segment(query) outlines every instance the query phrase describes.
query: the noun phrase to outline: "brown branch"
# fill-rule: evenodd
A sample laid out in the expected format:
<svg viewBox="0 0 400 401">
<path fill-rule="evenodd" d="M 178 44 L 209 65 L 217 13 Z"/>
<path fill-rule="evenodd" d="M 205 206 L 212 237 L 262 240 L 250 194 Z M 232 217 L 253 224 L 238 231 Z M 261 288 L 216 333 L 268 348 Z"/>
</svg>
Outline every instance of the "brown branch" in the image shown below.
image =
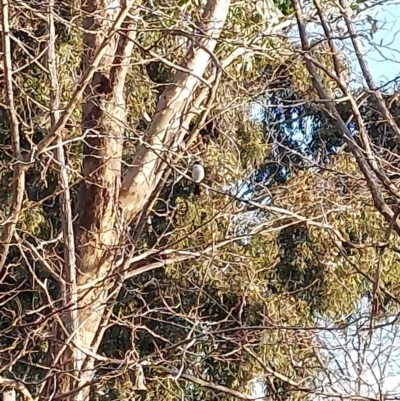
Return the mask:
<svg viewBox="0 0 400 401">
<path fill-rule="evenodd" d="M 10 18 L 9 11 L 9 4 L 8 0 L 1 0 L 2 30 L 3 63 L 4 69 L 5 97 L 7 108 L 7 113 L 10 126 L 11 138 L 14 162 L 13 167 L 12 190 L 12 194 L 10 202 L 10 209 L 3 228 L 0 235 L 0 274 L 6 261 L 10 245 L 15 229 L 18 220 L 18 216 L 21 210 L 24 195 L 25 183 L 25 175 L 26 167 L 20 163 L 21 158 L 21 154 L 19 134 L 19 124 L 17 114 L 15 110 L 12 77 L 12 69 L 11 48 L 10 29 L 9 22 Z"/>
<path fill-rule="evenodd" d="M 68 170 L 66 166 L 66 158 L 62 141 L 62 135 L 58 135 L 56 141 L 57 147 L 54 152 L 56 161 L 58 166 L 57 170 L 59 174 L 61 190 L 60 196 L 61 204 L 61 214 L 63 238 L 64 252 L 64 260 L 67 270 L 67 274 L 66 281 L 74 288 L 76 284 L 76 276 L 75 243 L 73 227 L 73 219 L 71 206 L 72 202 L 71 199 L 69 177 Z M 55 0 L 49 0 L 49 18 L 48 22 L 49 30 L 48 57 L 48 67 L 50 75 L 50 113 L 51 127 L 55 127 L 60 117 L 60 99 L 59 84 L 57 72 L 55 41 L 56 37 L 55 30 L 53 5 Z M 72 288 L 72 292 L 76 291 Z"/>
<path fill-rule="evenodd" d="M 379 291 L 381 286 L 380 284 L 380 280 L 382 268 L 382 259 L 384 248 L 381 248 L 378 253 L 378 257 L 377 268 L 374 276 L 372 294 L 372 301 L 370 323 L 371 321 L 371 331 L 374 327 L 374 317 L 377 315 L 379 307 Z M 395 223 L 400 213 L 400 206 L 397 205 L 395 212 L 385 233 L 384 241 L 388 242 Z"/>
<path fill-rule="evenodd" d="M 314 0 L 313 2 L 317 10 L 318 15 L 326 37 L 328 39 L 328 43 L 331 50 L 332 56 L 332 58 L 334 65 L 336 75 L 340 78 L 341 76 L 341 72 L 339 60 L 337 56 L 336 49 L 331 33 L 331 29 L 327 20 L 326 19 L 320 4 L 318 0 Z"/>
<path fill-rule="evenodd" d="M 157 365 L 153 368 L 161 370 L 175 377 L 178 377 L 179 380 L 184 380 L 189 381 L 202 387 L 210 389 L 216 392 L 227 394 L 235 397 L 242 400 L 256 401 L 257 400 L 263 400 L 266 398 L 263 396 L 259 397 L 257 396 L 252 396 L 230 388 L 217 384 L 213 382 L 202 379 L 189 374 L 183 373 L 178 376 L 179 372 L 178 369 L 173 369 Z"/>
<path fill-rule="evenodd" d="M 61 132 L 75 108 L 85 89 L 90 82 L 100 63 L 107 50 L 107 47 L 117 33 L 129 13 L 131 2 L 127 1 L 128 2 L 123 2 L 123 6 L 116 19 L 109 31 L 104 35 L 104 39 L 101 44 L 96 50 L 90 66 L 85 71 L 80 81 L 55 126 L 53 126 L 49 132 L 31 152 L 26 161 L 28 162 L 38 155 L 46 151 L 46 149 Z"/>
<path fill-rule="evenodd" d="M 363 47 L 358 32 L 357 32 L 351 19 L 351 8 L 346 4 L 347 0 L 340 0 L 341 12 L 348 30 L 355 52 L 365 80 L 372 93 L 372 95 L 376 102 L 378 109 L 387 122 L 398 144 L 400 144 L 400 129 L 385 104 L 384 100 L 380 91 L 377 87 L 374 82 L 363 52 Z"/>
<path fill-rule="evenodd" d="M 205 249 L 196 252 L 170 249 L 159 252 L 160 253 L 154 252 L 155 255 L 153 255 L 161 258 L 173 254 L 170 257 L 138 267 L 131 267 L 137 262 L 138 258 L 144 259 L 150 256 L 152 253 L 146 253 L 146 255 L 140 255 L 129 260 L 124 264 L 123 275 L 123 279 L 126 280 L 130 278 L 135 277 L 145 272 L 149 271 L 175 263 L 178 263 L 184 261 L 203 257 L 215 250 L 244 237 L 234 236 L 236 237 L 227 238 L 216 243 L 209 244 Z"/>
<path fill-rule="evenodd" d="M 373 175 L 369 164 L 363 152 L 352 139 L 351 133 L 334 105 L 333 99 L 329 96 L 324 88 L 320 78 L 317 72 L 311 56 L 308 54 L 310 46 L 307 37 L 305 24 L 300 5 L 298 0 L 291 0 L 295 11 L 303 50 L 307 68 L 311 76 L 313 85 L 321 99 L 325 100 L 328 113 L 334 118 L 335 124 L 338 130 L 343 136 L 349 148 L 355 157 L 358 165 L 366 180 L 372 196 L 375 207 L 385 218 L 389 222 L 391 221 L 394 213 L 388 205 L 384 201 L 379 187 Z M 394 231 L 400 236 L 400 226 L 397 220 L 394 225 Z"/>
<path fill-rule="evenodd" d="M 74 229 L 73 226 L 72 203 L 70 190 L 69 175 L 66 164 L 67 162 L 63 144 L 62 129 L 59 130 L 60 134 L 56 136 L 55 144 L 57 146 L 54 151 L 55 161 L 57 168 L 61 190 L 60 198 L 63 241 L 64 261 L 65 267 L 63 281 L 67 284 L 61 286 L 64 297 L 63 302 L 65 306 L 70 308 L 66 313 L 68 324 L 66 325 L 71 343 L 76 343 L 77 346 L 66 347 L 64 352 L 66 352 L 65 357 L 70 365 L 75 377 L 78 377 L 80 371 L 82 358 L 82 353 L 79 346 L 79 340 L 76 334 L 78 319 L 77 277 Z M 50 114 L 51 128 L 55 127 L 60 119 L 60 93 L 58 76 L 55 43 L 56 37 L 54 19 L 54 0 L 49 0 L 48 12 L 48 28 L 49 38 L 47 58 L 50 78 Z M 58 331 L 61 329 L 56 326 L 52 329 Z M 69 375 L 69 380 L 72 380 L 73 375 Z M 76 385 L 71 382 L 70 386 Z"/>
</svg>

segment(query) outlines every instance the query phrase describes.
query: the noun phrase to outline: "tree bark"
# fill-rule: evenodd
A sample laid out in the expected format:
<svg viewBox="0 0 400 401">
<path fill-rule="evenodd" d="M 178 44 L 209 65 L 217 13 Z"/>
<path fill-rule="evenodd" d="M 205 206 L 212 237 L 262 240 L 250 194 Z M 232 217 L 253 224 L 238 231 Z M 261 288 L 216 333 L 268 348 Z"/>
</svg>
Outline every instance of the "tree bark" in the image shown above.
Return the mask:
<svg viewBox="0 0 400 401">
<path fill-rule="evenodd" d="M 216 40 L 220 34 L 226 19 L 230 4 L 230 0 L 209 0 L 202 17 L 201 31 L 205 38 L 193 42 L 187 56 L 180 65 L 192 73 L 178 71 L 172 84 L 164 92 L 160 98 L 152 124 L 144 139 L 143 144 L 139 145 L 131 168 L 129 168 L 124 177 L 119 199 L 126 221 L 131 221 L 141 210 L 149 198 L 157 183 L 157 178 L 161 176 L 162 161 L 168 159 L 168 151 L 171 147 L 176 148 L 178 144 L 181 121 L 190 100 L 199 82 L 198 77 L 202 77 L 206 69 L 216 45 Z"/>
<path fill-rule="evenodd" d="M 98 343 L 95 338 L 102 320 L 108 292 L 104 285 L 96 286 L 90 284 L 92 280 L 98 280 L 111 270 L 112 262 L 112 250 L 118 239 L 118 233 L 115 228 L 118 214 L 117 202 L 120 183 L 122 147 L 126 114 L 124 86 L 133 47 L 133 40 L 136 33 L 134 24 L 126 21 L 124 35 L 115 34 L 109 41 L 107 48 L 91 81 L 84 89 L 84 96 L 82 129 L 85 136 L 83 147 L 83 164 L 82 171 L 83 179 L 79 189 L 75 235 L 75 245 L 77 252 L 75 280 L 71 280 L 71 272 L 64 272 L 64 279 L 69 285 L 66 305 L 71 311 L 69 324 L 63 319 L 56 319 L 56 336 L 59 341 L 54 341 L 49 352 L 49 360 L 53 362 L 53 367 L 59 368 L 54 381 L 50 374 L 41 395 L 45 399 L 54 394 L 70 394 L 69 399 L 82 401 L 88 399 L 90 390 L 89 384 L 93 376 L 94 359 L 90 357 L 93 342 Z M 90 69 L 94 55 L 122 11 L 123 5 L 111 0 L 86 0 L 82 2 L 84 35 L 83 67 L 86 72 Z M 101 262 L 106 250 L 109 257 L 106 264 Z M 136 12 L 130 2 L 124 6 L 132 9 L 131 15 Z M 83 356 L 77 361 L 71 361 L 77 354 Z M 71 348 L 80 352 L 71 352 Z M 72 320 L 77 315 L 77 321 Z"/>
<path fill-rule="evenodd" d="M 83 163 L 82 174 L 84 178 L 79 188 L 76 225 L 77 273 L 77 304 L 69 307 L 78 309 L 77 329 L 73 341 L 64 337 L 58 348 L 58 353 L 66 352 L 59 348 L 67 342 L 82 352 L 81 369 L 73 387 L 70 380 L 58 380 L 57 388 L 52 390 L 59 394 L 70 394 L 68 398 L 81 401 L 89 399 L 90 385 L 94 372 L 94 355 L 100 342 L 106 316 L 105 304 L 112 295 L 108 292 L 114 283 L 108 276 L 115 271 L 114 257 L 120 240 L 119 226 L 124 228 L 141 210 L 148 200 L 161 177 L 163 161 L 168 157 L 168 151 L 181 140 L 180 130 L 184 114 L 207 67 L 226 19 L 230 0 L 209 0 L 202 17 L 200 26 L 203 37 L 193 44 L 181 65 L 191 73 L 178 71 L 172 85 L 161 95 L 150 130 L 145 136 L 143 144 L 139 145 L 131 167 L 127 170 L 121 188 L 121 162 L 126 110 L 124 87 L 135 36 L 135 27 L 131 24 L 128 36 L 116 35 L 109 41 L 105 54 L 84 93 L 83 118 L 83 130 L 86 137 L 83 147 Z M 117 2 L 109 0 L 86 0 L 81 4 L 84 15 L 84 68 L 89 69 L 93 55 L 104 39 L 104 32 L 108 31 L 124 6 L 115 7 Z M 66 358 L 59 358 L 60 363 L 67 365 Z M 50 396 L 49 387 L 41 395 Z M 61 376 L 69 375 L 61 370 Z M 53 348 L 52 355 L 58 355 Z"/>
<path fill-rule="evenodd" d="M 16 401 L 16 391 L 13 389 L 8 389 L 3 391 L 2 397 L 3 401 Z"/>
</svg>

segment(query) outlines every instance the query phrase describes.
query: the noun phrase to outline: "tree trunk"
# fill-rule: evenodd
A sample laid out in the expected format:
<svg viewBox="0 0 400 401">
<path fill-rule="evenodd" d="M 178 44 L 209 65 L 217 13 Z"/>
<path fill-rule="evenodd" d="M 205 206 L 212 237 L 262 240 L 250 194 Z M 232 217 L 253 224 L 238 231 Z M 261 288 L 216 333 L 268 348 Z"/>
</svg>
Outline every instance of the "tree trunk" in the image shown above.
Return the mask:
<svg viewBox="0 0 400 401">
<path fill-rule="evenodd" d="M 117 203 L 121 173 L 121 161 L 124 126 L 126 115 L 124 87 L 135 35 L 135 25 L 126 23 L 125 35 L 115 35 L 108 45 L 104 56 L 90 83 L 84 90 L 83 121 L 82 125 L 85 138 L 83 146 L 83 179 L 80 185 L 77 210 L 78 217 L 75 231 L 77 255 L 77 268 L 75 280 L 66 276 L 69 286 L 66 290 L 71 294 L 76 294 L 77 303 L 65 305 L 78 312 L 78 322 L 66 323 L 66 318 L 74 315 L 65 313 L 56 323 L 55 338 L 49 353 L 49 361 L 57 362 L 55 367 L 61 367 L 55 381 L 49 378 L 41 395 L 49 398 L 52 393 L 65 394 L 72 392 L 68 398 L 81 401 L 88 399 L 90 389 L 88 385 L 92 378 L 94 359 L 89 357 L 86 351 L 97 350 L 98 343 L 95 339 L 103 314 L 108 293 L 105 283 L 98 285 L 90 285 L 94 281 L 99 282 L 111 269 L 113 248 L 117 243 L 119 236 L 115 228 L 118 212 Z M 83 36 L 84 47 L 83 62 L 84 69 L 90 68 L 93 55 L 104 39 L 105 32 L 109 31 L 122 10 L 122 6 L 116 7 L 116 1 L 86 0 L 81 4 L 86 16 L 83 21 L 85 32 Z M 71 362 L 73 355 L 70 347 L 77 347 L 83 355 L 83 360 Z M 107 263 L 100 263 L 107 249 Z M 64 294 L 66 300 L 75 298 Z M 79 386 L 85 386 L 79 391 L 75 391 Z M 132 9 L 131 15 L 136 12 Z M 93 342 L 97 343 L 93 348 Z M 75 369 L 71 372 L 73 365 Z"/>
<path fill-rule="evenodd" d="M 67 398 L 82 401 L 89 399 L 90 383 L 94 374 L 94 356 L 100 343 L 107 317 L 105 307 L 109 297 L 116 296 L 108 292 L 113 283 L 109 275 L 115 271 L 115 256 L 121 235 L 117 227 L 125 227 L 139 213 L 150 197 L 162 174 L 162 160 L 168 156 L 167 151 L 181 140 L 180 130 L 182 118 L 205 71 L 227 16 L 230 0 L 209 0 L 204 12 L 200 28 L 203 38 L 193 44 L 181 65 L 192 73 L 178 71 L 172 85 L 161 95 L 151 127 L 143 140 L 152 146 L 139 145 L 131 168 L 126 172 L 121 188 L 121 158 L 126 114 L 125 99 L 123 91 L 135 34 L 134 25 L 130 25 L 129 36 L 115 35 L 110 42 L 105 55 L 91 82 L 85 89 L 83 111 L 83 130 L 86 137 L 83 147 L 83 180 L 79 188 L 76 230 L 77 267 L 76 280 L 78 288 L 70 291 L 77 291 L 77 305 L 69 305 L 78 309 L 78 320 L 74 343 L 67 346 L 77 347 L 83 352 L 83 359 L 78 365 L 81 369 L 73 374 L 74 380 L 65 380 L 71 353 L 59 348 L 69 341 L 64 335 L 63 344 L 55 344 L 51 351 L 52 358 L 64 352 L 64 357 L 59 357 L 59 373 L 56 383 L 46 387 L 41 396 L 49 397 L 51 393 L 70 394 Z M 89 68 L 94 51 L 98 48 L 123 7 L 110 0 L 85 0 L 82 4 L 82 9 L 86 16 L 83 22 L 84 32 L 84 67 Z"/>
<path fill-rule="evenodd" d="M 3 401 L 16 401 L 16 393 L 15 389 L 8 389 L 3 391 L 2 397 Z"/>
<path fill-rule="evenodd" d="M 181 137 L 179 133 L 182 117 L 186 112 L 194 92 L 200 82 L 198 78 L 203 76 L 216 45 L 216 40 L 220 34 L 226 19 L 230 4 L 230 0 L 209 0 L 202 17 L 202 22 L 200 26 L 203 38 L 193 42 L 187 56 L 180 65 L 193 73 L 189 74 L 181 71 L 177 72 L 172 84 L 164 92 L 160 98 L 152 124 L 144 139 L 143 144 L 139 145 L 132 166 L 125 174 L 122 185 L 119 200 L 123 210 L 125 220 L 130 221 L 139 213 L 150 197 L 162 173 L 162 160 L 168 159 L 168 147 L 176 149 L 179 145 L 178 141 Z"/>
</svg>

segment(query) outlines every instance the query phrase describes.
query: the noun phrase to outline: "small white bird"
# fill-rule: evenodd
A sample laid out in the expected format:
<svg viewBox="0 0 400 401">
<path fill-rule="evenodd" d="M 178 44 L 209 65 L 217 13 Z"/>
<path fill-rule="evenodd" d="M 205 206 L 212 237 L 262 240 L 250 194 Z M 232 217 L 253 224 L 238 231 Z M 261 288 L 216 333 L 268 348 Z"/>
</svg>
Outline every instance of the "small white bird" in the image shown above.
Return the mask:
<svg viewBox="0 0 400 401">
<path fill-rule="evenodd" d="M 200 187 L 198 184 L 203 180 L 205 176 L 205 172 L 203 167 L 199 162 L 195 162 L 192 167 L 192 178 L 195 183 L 194 194 L 196 196 L 200 195 Z"/>
</svg>

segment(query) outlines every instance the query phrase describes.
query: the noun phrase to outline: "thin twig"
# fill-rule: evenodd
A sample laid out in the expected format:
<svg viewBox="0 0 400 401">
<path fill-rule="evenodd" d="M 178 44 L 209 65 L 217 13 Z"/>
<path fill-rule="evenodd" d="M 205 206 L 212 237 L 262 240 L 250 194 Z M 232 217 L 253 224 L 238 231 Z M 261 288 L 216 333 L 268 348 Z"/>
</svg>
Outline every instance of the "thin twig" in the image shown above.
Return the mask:
<svg viewBox="0 0 400 401">
<path fill-rule="evenodd" d="M 93 59 L 89 68 L 87 68 L 82 77 L 80 82 L 71 97 L 55 126 L 53 126 L 49 132 L 31 152 L 27 161 L 29 162 L 37 155 L 39 155 L 47 150 L 47 148 L 61 132 L 75 108 L 85 89 L 90 82 L 100 63 L 105 53 L 106 53 L 108 44 L 113 40 L 130 11 L 130 2 L 125 2 L 115 21 L 107 34 L 104 35 L 104 39 L 103 41 L 94 54 Z"/>
<path fill-rule="evenodd" d="M 21 209 L 24 195 L 26 166 L 19 163 L 21 156 L 19 133 L 19 124 L 14 102 L 12 75 L 13 74 L 12 67 L 11 50 L 10 29 L 9 22 L 10 18 L 9 13 L 9 4 L 8 0 L 1 0 L 2 10 L 2 38 L 3 56 L 5 92 L 8 119 L 9 121 L 14 162 L 13 166 L 12 195 L 10 202 L 10 208 L 8 218 L 8 222 L 2 230 L 0 236 L 0 273 L 6 261 L 10 245 L 15 229 Z"/>
<path fill-rule="evenodd" d="M 315 67 L 312 57 L 309 53 L 310 45 L 307 36 L 306 29 L 301 7 L 298 0 L 291 0 L 295 10 L 301 41 L 307 68 L 312 78 L 313 85 L 321 99 L 326 100 L 326 111 L 331 115 L 334 120 L 339 133 L 341 133 L 349 148 L 355 157 L 358 165 L 366 180 L 376 209 L 383 215 L 388 222 L 392 220 L 394 213 L 384 200 L 381 191 L 372 171 L 367 158 L 362 149 L 359 148 L 353 139 L 350 131 L 346 124 L 341 117 L 331 98 L 324 88 L 320 77 Z M 394 231 L 400 236 L 400 226 L 397 219 L 394 224 Z"/>
<path fill-rule="evenodd" d="M 54 151 L 61 188 L 60 198 L 63 239 L 65 274 L 65 280 L 68 286 L 63 288 L 65 305 L 70 307 L 69 314 L 69 323 L 68 327 L 72 343 L 77 343 L 79 340 L 75 334 L 77 330 L 78 318 L 78 298 L 77 293 L 75 240 L 74 236 L 69 177 L 61 132 L 56 138 L 56 143 L 57 147 Z M 57 71 L 56 40 L 54 17 L 54 0 L 49 0 L 48 15 L 48 28 L 49 32 L 48 55 L 48 68 L 50 76 L 50 115 L 51 127 L 55 127 L 60 119 L 60 91 Z M 73 353 L 72 362 L 76 377 L 80 373 L 82 358 L 82 354 L 79 347 L 73 347 Z"/>
</svg>

